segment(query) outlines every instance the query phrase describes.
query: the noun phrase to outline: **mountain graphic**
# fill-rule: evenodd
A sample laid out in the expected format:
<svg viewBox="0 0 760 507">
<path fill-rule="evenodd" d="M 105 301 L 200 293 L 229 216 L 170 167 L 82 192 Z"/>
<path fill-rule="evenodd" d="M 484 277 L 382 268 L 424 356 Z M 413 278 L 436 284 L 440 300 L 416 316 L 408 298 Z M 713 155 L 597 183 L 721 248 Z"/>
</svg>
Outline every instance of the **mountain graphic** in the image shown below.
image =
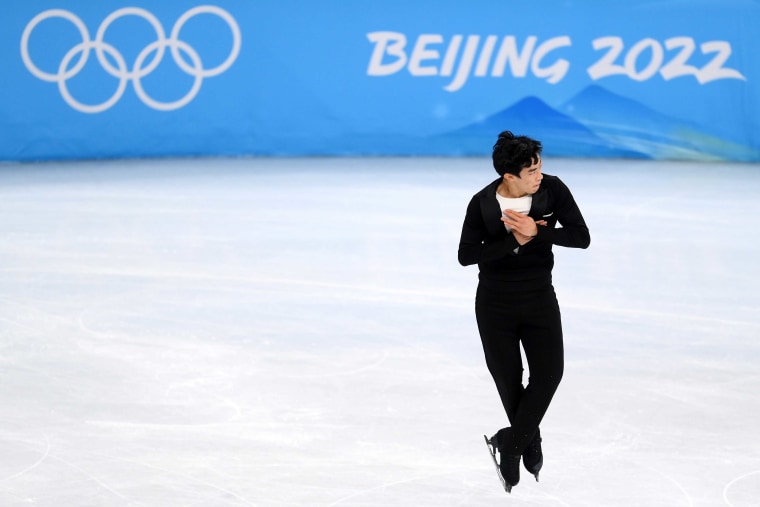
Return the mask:
<svg viewBox="0 0 760 507">
<path fill-rule="evenodd" d="M 541 141 L 544 147 L 544 155 L 551 156 L 630 158 L 649 158 L 646 153 L 624 146 L 616 146 L 615 143 L 596 135 L 594 131 L 570 116 L 557 111 L 538 98 L 530 96 L 521 100 L 506 109 L 464 127 L 436 136 L 435 143 L 440 145 L 440 150 L 446 153 L 465 155 L 489 155 L 499 132 L 509 130 L 518 135 L 527 135 Z"/>
<path fill-rule="evenodd" d="M 757 150 L 708 134 L 704 128 L 694 122 L 671 117 L 656 111 L 634 100 L 613 93 L 597 85 L 593 85 L 586 88 L 560 107 L 560 111 L 570 116 L 615 147 L 639 152 L 656 159 L 725 160 L 756 160 L 760 154 Z"/>
</svg>

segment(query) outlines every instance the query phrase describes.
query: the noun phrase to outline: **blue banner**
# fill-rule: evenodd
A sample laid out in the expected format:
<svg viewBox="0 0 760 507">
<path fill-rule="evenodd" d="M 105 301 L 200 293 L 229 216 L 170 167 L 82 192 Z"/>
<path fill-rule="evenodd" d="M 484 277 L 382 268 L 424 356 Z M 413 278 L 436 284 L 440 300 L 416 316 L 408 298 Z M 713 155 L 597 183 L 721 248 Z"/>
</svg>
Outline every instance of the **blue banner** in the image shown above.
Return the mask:
<svg viewBox="0 0 760 507">
<path fill-rule="evenodd" d="M 529 3 L 498 0 L 376 1 L 220 0 L 207 4 L 183 0 L 129 1 L 39 0 L 1 3 L 0 10 L 0 160 L 31 160 L 118 157 L 241 155 L 487 155 L 499 131 L 507 129 L 541 139 L 549 156 L 760 161 L 760 65 L 754 53 L 760 44 L 760 2 L 747 0 L 628 2 L 553 0 Z"/>
</svg>

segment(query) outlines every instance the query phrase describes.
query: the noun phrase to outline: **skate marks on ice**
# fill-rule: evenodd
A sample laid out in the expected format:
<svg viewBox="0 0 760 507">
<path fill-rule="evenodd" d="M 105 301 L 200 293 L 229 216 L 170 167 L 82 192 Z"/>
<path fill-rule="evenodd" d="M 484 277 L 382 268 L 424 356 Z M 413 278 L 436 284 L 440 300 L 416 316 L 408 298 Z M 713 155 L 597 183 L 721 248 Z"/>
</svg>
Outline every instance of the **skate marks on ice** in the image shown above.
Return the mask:
<svg viewBox="0 0 760 507">
<path fill-rule="evenodd" d="M 723 498 L 726 504 L 731 507 L 750 507 L 756 505 L 760 496 L 760 470 L 756 470 L 741 475 L 730 481 L 725 487 L 723 491 Z"/>
<path fill-rule="evenodd" d="M 589 336 L 588 313 L 595 310 L 577 308 L 578 318 L 567 321 L 567 356 L 566 375 L 547 421 L 560 418 L 562 423 L 556 428 L 562 448 L 554 450 L 561 462 L 556 464 L 555 473 L 576 478 L 572 490 L 586 490 L 586 504 L 582 495 L 574 499 L 584 505 L 619 505 L 615 488 L 606 488 L 599 483 L 627 484 L 625 505 L 709 506 L 722 504 L 727 497 L 735 507 L 753 506 L 759 497 L 756 483 L 752 494 L 725 494 L 723 486 L 735 478 L 737 469 L 756 466 L 755 440 L 742 441 L 753 433 L 757 417 L 750 408 L 755 403 L 758 378 L 754 365 L 757 348 L 754 344 L 757 326 L 741 319 L 690 319 L 649 314 L 643 320 L 624 312 L 595 312 L 593 331 L 597 338 Z M 753 490 L 746 480 L 741 482 L 744 489 Z M 713 428 L 731 428 L 718 434 Z M 576 457 L 571 463 L 563 460 L 568 456 Z M 572 498 L 566 490 L 564 499 Z"/>
<path fill-rule="evenodd" d="M 555 280 L 565 325 L 567 364 L 562 384 L 546 419 L 546 461 L 539 484 L 526 475 L 507 498 L 482 447 L 481 434 L 495 431 L 503 415 L 482 358 L 473 312 L 476 270 L 457 266 L 456 247 L 466 202 L 481 185 L 488 160 L 307 159 L 230 161 L 146 161 L 100 165 L 0 168 L 0 260 L 0 401 L 5 408 L 0 423 L 0 502 L 4 505 L 147 505 L 374 507 L 384 505 L 486 506 L 509 501 L 516 506 L 629 507 L 747 507 L 759 497 L 758 399 L 757 241 L 735 217 L 760 215 L 760 172 L 729 166 L 546 160 L 573 190 L 592 229 L 592 248 L 582 252 L 557 250 Z M 705 221 L 705 201 L 724 212 Z M 650 181 L 645 198 L 632 191 Z M 744 239 L 715 240 L 715 227 L 726 237 Z"/>
<path fill-rule="evenodd" d="M 446 505 L 458 506 L 473 505 L 493 505 L 509 500 L 512 504 L 529 507 L 550 505 L 560 507 L 570 507 L 574 504 L 565 501 L 560 497 L 533 486 L 524 487 L 518 492 L 519 484 L 509 496 L 500 485 L 495 473 L 483 474 L 478 466 L 470 470 L 444 471 L 411 477 L 367 487 L 342 497 L 331 503 L 326 507 L 367 506 L 406 505 L 410 504 L 427 506 Z"/>
<path fill-rule="evenodd" d="M 208 467 L 203 475 L 186 474 L 177 469 L 158 466 L 122 455 L 112 455 L 78 450 L 74 452 L 61 448 L 58 453 L 52 448 L 46 452 L 43 460 L 16 474 L 0 479 L 0 496 L 3 500 L 3 505 L 16 506 L 33 504 L 47 506 L 65 505 L 69 506 L 104 505 L 145 506 L 157 505 L 157 497 L 161 504 L 176 502 L 180 505 L 200 504 L 242 507 L 255 507 L 259 504 L 214 481 L 213 477 L 219 477 L 214 469 Z M 3 439 L 2 446 L 7 459 L 16 459 L 34 446 L 29 441 Z M 149 485 L 136 488 L 135 478 L 144 476 L 149 477 Z M 36 477 L 23 477 L 34 472 L 44 475 L 47 479 L 42 482 Z M 16 486 L 10 489 L 14 481 Z"/>
<path fill-rule="evenodd" d="M 32 471 L 46 461 L 50 455 L 51 446 L 48 436 L 43 435 L 45 447 L 44 450 L 39 451 L 36 446 L 29 446 L 23 445 L 24 449 L 20 451 L 17 449 L 8 449 L 11 447 L 22 447 L 23 442 L 2 439 L 2 446 L 5 447 L 2 451 L 2 455 L 9 456 L 24 454 L 22 462 L 29 461 L 36 459 L 32 464 L 17 472 L 7 471 L 10 475 L 0 476 L 0 484 L 16 479 L 20 478 L 24 475 Z M 30 451 L 25 447 L 33 447 Z"/>
<path fill-rule="evenodd" d="M 450 499 L 453 491 L 448 488 L 441 489 L 441 485 L 450 481 L 442 480 L 457 474 L 455 472 L 445 471 L 383 483 L 376 486 L 372 486 L 344 496 L 329 504 L 328 507 L 335 507 L 359 504 L 366 502 L 373 504 L 394 504 L 408 497 L 410 491 L 415 491 L 422 487 L 431 489 L 431 499 L 439 495 Z M 480 489 L 471 485 L 463 488 L 457 480 L 454 494 L 463 502 L 474 495 Z M 404 491 L 405 487 L 408 491 Z"/>
</svg>

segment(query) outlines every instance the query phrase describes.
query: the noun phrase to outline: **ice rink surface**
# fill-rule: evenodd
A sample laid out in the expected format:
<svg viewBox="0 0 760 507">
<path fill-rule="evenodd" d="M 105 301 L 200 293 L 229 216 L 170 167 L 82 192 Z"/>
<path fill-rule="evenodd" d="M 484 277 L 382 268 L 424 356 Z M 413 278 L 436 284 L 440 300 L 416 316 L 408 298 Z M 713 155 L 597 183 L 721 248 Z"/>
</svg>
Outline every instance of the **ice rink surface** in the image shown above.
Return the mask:
<svg viewBox="0 0 760 507">
<path fill-rule="evenodd" d="M 760 505 L 760 233 L 760 165 L 545 159 L 544 172 L 560 176 L 572 190 L 591 229 L 589 250 L 556 249 L 555 284 L 563 314 L 566 352 L 565 377 L 543 422 L 545 462 L 538 484 L 526 472 L 510 496 L 502 490 L 482 438 L 507 423 L 482 356 L 473 310 L 478 267 L 459 267 L 456 255 L 462 219 L 469 197 L 496 177 L 488 158 L 307 158 L 107 161 L 0 165 L 0 506 L 300 507 L 463 506 L 747 507 Z"/>
</svg>

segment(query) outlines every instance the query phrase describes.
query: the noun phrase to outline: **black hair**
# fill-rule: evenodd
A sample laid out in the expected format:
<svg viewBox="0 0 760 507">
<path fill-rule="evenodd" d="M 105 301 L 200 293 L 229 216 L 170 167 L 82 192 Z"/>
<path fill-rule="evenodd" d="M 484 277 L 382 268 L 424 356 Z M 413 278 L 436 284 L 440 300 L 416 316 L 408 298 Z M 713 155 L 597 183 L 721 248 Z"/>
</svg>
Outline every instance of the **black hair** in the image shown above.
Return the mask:
<svg viewBox="0 0 760 507">
<path fill-rule="evenodd" d="M 501 177 L 506 173 L 513 174 L 518 177 L 521 170 L 538 162 L 542 150 L 542 146 L 540 142 L 529 137 L 525 136 L 515 136 L 511 131 L 504 131 L 499 134 L 497 141 L 493 147 L 492 159 L 494 168 Z"/>
</svg>

